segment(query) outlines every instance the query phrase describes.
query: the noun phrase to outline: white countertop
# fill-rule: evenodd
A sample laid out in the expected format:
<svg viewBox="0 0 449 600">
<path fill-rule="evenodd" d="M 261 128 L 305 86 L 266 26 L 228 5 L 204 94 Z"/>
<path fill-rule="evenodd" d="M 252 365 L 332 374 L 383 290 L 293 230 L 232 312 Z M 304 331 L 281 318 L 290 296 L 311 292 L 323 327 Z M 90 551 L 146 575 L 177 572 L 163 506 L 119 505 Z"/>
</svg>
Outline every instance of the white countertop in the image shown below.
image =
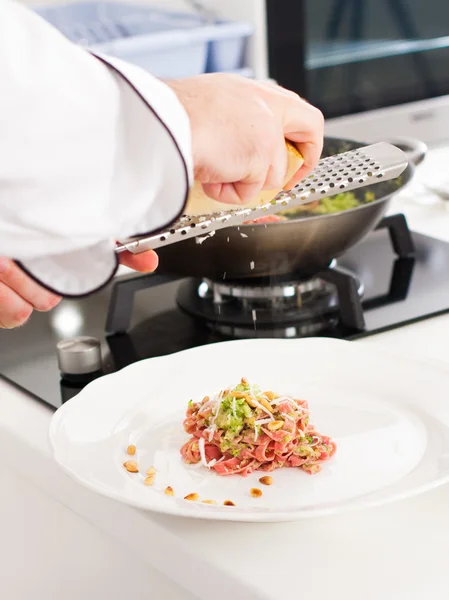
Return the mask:
<svg viewBox="0 0 449 600">
<path fill-rule="evenodd" d="M 66 477 L 52 461 L 46 433 L 53 412 L 6 383 L 0 383 L 0 596 L 13 600 L 47 600 L 84 598 L 180 600 L 229 600 L 275 600 L 331 597 L 336 600 L 396 600 L 447 599 L 449 591 L 449 486 L 388 506 L 354 514 L 301 521 L 293 524 L 246 524 L 199 522 L 164 517 L 129 508 L 89 492 Z M 449 211 L 445 203 L 423 190 L 419 180 L 429 178 L 429 171 L 448 164 L 449 150 L 435 150 L 420 170 L 416 182 L 393 203 L 390 213 L 405 211 L 411 228 L 449 241 Z M 419 356 L 449 364 L 449 314 L 354 342 L 358 344 L 376 344 L 388 352 Z"/>
</svg>

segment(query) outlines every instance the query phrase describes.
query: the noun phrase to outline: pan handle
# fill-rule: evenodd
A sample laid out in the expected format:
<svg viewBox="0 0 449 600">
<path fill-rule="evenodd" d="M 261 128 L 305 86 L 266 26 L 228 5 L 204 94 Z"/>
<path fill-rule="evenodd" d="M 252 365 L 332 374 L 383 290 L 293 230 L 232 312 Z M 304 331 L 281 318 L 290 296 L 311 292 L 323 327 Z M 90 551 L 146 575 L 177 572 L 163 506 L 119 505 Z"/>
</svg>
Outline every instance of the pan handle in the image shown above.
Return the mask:
<svg viewBox="0 0 449 600">
<path fill-rule="evenodd" d="M 399 137 L 397 138 L 389 139 L 388 142 L 399 148 L 406 154 L 410 162 L 417 166 L 423 161 L 428 151 L 427 145 L 422 141 L 415 138 L 403 137 Z"/>
</svg>

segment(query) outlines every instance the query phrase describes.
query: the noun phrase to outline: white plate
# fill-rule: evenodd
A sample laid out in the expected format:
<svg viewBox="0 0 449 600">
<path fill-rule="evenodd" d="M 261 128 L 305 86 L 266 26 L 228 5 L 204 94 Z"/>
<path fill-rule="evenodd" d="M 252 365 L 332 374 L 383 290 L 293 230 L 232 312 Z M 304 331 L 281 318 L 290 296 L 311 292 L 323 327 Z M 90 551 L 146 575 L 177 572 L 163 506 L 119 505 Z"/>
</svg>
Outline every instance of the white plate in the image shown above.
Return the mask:
<svg viewBox="0 0 449 600">
<path fill-rule="evenodd" d="M 138 362 L 117 373 L 97 379 L 56 412 L 51 423 L 50 437 L 56 460 L 66 472 L 88 488 L 127 504 L 154 511 L 196 518 L 247 521 L 273 521 L 292 520 L 378 505 L 405 498 L 435 487 L 449 480 L 449 371 L 437 366 L 391 357 L 353 343 L 323 338 L 311 338 L 303 340 L 244 340 L 204 346 L 172 355 Z M 265 388 L 307 399 L 311 410 L 311 420 L 320 432 L 332 436 L 338 444 L 337 452 L 318 475 L 309 475 L 297 468 L 272 472 L 274 483 L 269 487 L 258 484 L 260 472 L 245 478 L 239 476 L 221 477 L 201 466 L 187 466 L 181 460 L 179 449 L 188 436 L 183 431 L 182 424 L 188 399 L 199 400 L 239 381 L 242 375 Z M 154 487 L 143 486 L 143 475 L 128 473 L 121 464 L 130 457 L 126 454 L 127 444 L 136 444 L 138 451 L 135 457 L 143 471 L 153 465 L 157 471 Z M 184 496 L 193 493 L 218 502 L 217 506 L 183 500 Z M 251 487 L 261 488 L 264 496 L 255 499 L 248 493 Z M 175 498 L 164 495 L 165 486 L 174 488 Z M 223 506 L 226 499 L 235 502 L 235 507 Z"/>
</svg>

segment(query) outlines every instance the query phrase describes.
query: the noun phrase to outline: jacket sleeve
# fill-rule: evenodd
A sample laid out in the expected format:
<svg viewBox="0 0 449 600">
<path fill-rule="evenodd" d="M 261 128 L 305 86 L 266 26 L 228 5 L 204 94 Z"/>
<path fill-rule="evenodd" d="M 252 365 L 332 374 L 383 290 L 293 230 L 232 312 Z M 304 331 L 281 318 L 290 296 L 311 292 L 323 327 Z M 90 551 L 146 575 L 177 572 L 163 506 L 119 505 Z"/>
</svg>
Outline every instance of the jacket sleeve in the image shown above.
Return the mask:
<svg viewBox="0 0 449 600">
<path fill-rule="evenodd" d="M 117 259 L 114 252 L 115 240 L 139 234 L 154 232 L 174 221 L 184 209 L 192 176 L 191 144 L 188 116 L 170 88 L 140 68 L 110 57 L 96 56 L 73 44 L 33 12 L 9 0 L 0 1 L 0 254 L 14 258 L 25 271 L 52 291 L 67 296 L 81 296 L 99 289 L 112 278 L 117 268 Z"/>
</svg>

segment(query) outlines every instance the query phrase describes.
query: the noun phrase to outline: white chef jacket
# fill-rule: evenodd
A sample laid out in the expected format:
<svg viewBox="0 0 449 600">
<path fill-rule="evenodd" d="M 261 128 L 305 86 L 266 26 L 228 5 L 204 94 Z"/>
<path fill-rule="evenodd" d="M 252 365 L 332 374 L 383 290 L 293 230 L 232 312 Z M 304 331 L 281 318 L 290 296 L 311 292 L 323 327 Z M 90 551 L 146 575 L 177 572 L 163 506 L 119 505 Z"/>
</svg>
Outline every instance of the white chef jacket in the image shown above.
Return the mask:
<svg viewBox="0 0 449 600">
<path fill-rule="evenodd" d="M 114 251 L 115 241 L 130 236 L 157 231 L 174 221 L 183 211 L 192 179 L 191 143 L 188 117 L 172 90 L 140 68 L 109 57 L 96 56 L 70 42 L 33 12 L 10 0 L 0 0 L 0 254 L 15 259 L 21 267 L 39 282 L 55 292 L 67 296 L 78 296 L 93 292 L 107 283 L 115 274 L 118 264 Z"/>
</svg>

